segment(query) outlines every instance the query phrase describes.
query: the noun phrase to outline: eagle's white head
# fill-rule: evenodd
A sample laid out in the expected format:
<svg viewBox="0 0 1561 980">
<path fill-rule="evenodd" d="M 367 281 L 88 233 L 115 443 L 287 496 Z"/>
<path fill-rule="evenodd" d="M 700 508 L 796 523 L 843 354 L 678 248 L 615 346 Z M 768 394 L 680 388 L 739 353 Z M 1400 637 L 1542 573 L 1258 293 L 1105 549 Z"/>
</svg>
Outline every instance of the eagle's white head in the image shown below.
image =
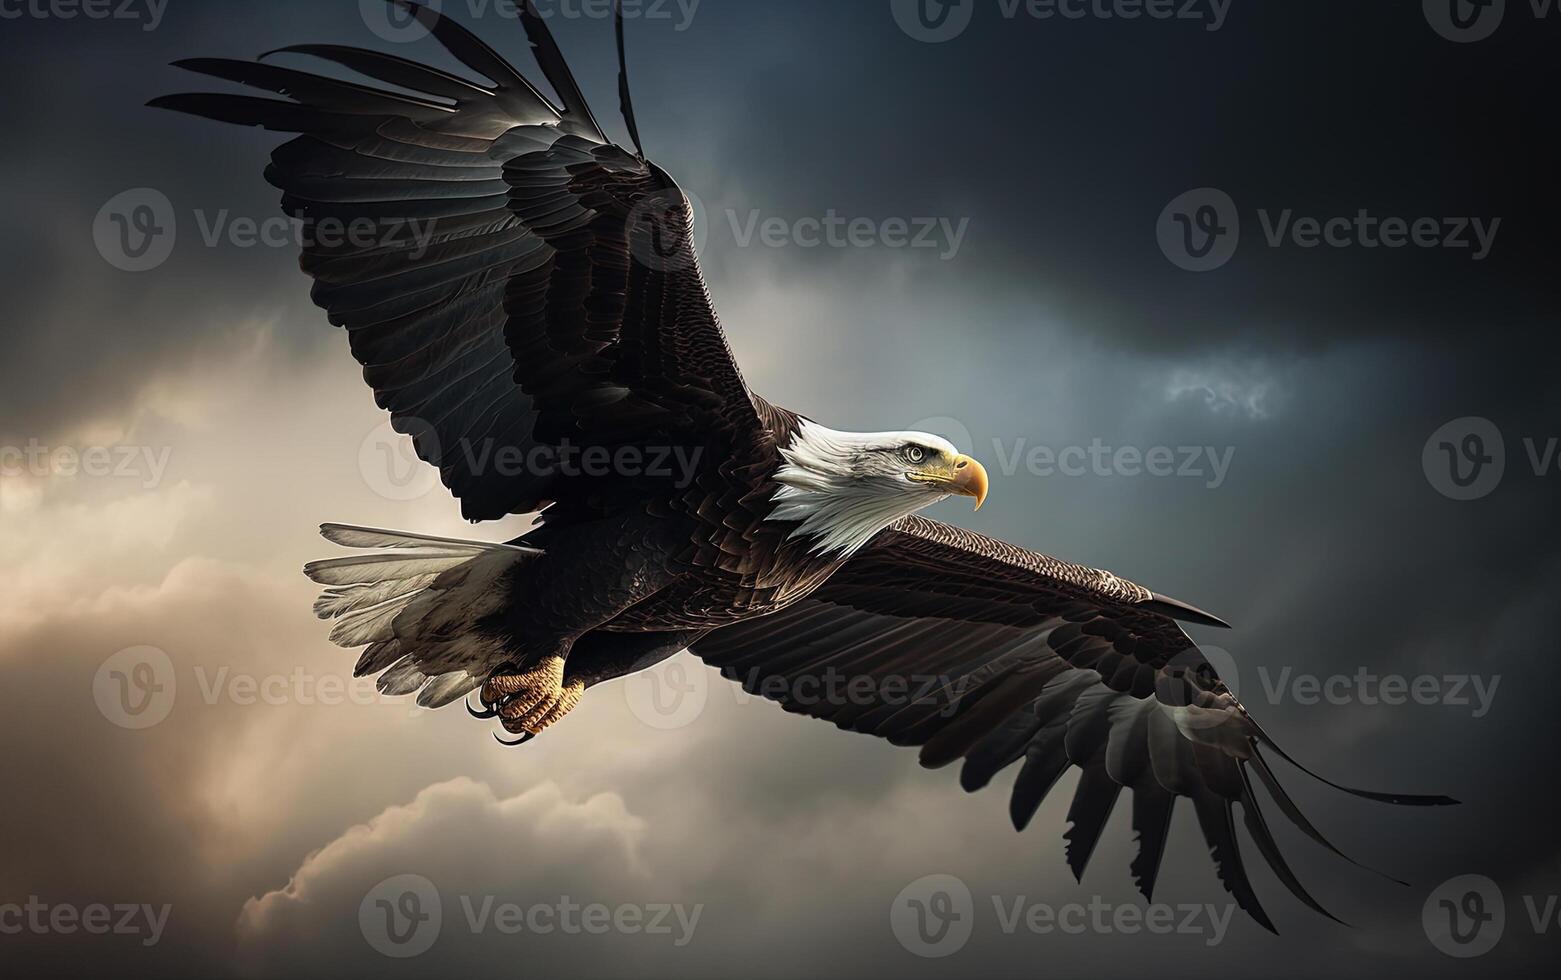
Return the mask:
<svg viewBox="0 0 1561 980">
<path fill-rule="evenodd" d="M 768 519 L 800 522 L 791 535 L 812 537 L 812 552 L 849 555 L 890 524 L 950 495 L 974 496 L 978 509 L 988 493 L 988 476 L 983 466 L 937 435 L 912 431 L 865 433 L 841 432 L 804 419 L 789 444 L 781 449 L 784 462 L 772 477 L 779 486 L 771 498 L 776 504 Z"/>
</svg>

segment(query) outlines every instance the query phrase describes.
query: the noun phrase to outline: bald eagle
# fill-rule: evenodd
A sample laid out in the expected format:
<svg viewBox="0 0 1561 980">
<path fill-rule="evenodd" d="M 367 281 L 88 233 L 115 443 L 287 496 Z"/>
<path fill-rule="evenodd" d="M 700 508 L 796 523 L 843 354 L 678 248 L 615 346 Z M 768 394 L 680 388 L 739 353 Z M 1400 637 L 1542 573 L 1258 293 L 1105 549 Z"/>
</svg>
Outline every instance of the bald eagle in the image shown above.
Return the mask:
<svg viewBox="0 0 1561 980">
<path fill-rule="evenodd" d="M 981 464 L 933 433 L 840 431 L 768 402 L 748 387 L 727 345 L 694 252 L 692 210 L 684 192 L 642 151 L 623 60 L 623 14 L 616 19 L 621 109 L 634 149 L 614 145 L 597 122 L 542 19 L 525 3 L 519 18 L 556 103 L 474 35 L 430 7 L 393 0 L 476 77 L 466 77 L 374 50 L 316 43 L 287 47 L 253 62 L 192 58 L 178 66 L 285 97 L 182 93 L 153 100 L 152 106 L 298 135 L 275 151 L 266 176 L 308 233 L 301 260 L 316 301 L 341 328 L 379 404 L 476 522 L 539 512 L 535 528 L 507 544 L 327 524 L 327 539 L 367 553 L 308 564 L 336 644 L 364 648 L 354 671 L 432 708 L 478 693 L 483 716 L 525 741 L 560 721 L 594 685 L 646 668 L 684 649 L 786 709 L 918 749 L 929 768 L 962 761 L 961 785 L 973 791 L 1017 763 L 1010 816 L 1021 829 L 1070 766 L 1082 770 L 1069 813 L 1067 863 L 1081 876 L 1121 791 L 1130 787 L 1139 851 L 1131 869 L 1144 896 L 1152 896 L 1175 801 L 1189 799 L 1223 881 L 1241 907 L 1272 930 L 1242 867 L 1234 805 L 1263 858 L 1298 899 L 1327 916 L 1286 865 L 1258 804 L 1255 782 L 1300 830 L 1332 849 L 1281 788 L 1264 752 L 1289 760 L 1222 681 L 1179 623 L 1225 627 L 1216 617 L 1127 581 L 916 515 L 953 494 L 985 501 L 989 479 Z M 272 54 L 319 58 L 376 83 L 363 84 L 282 67 Z M 1376 800 L 1426 806 L 1451 799 L 1338 789 Z M 688 467 L 652 466 L 673 455 Z"/>
</svg>

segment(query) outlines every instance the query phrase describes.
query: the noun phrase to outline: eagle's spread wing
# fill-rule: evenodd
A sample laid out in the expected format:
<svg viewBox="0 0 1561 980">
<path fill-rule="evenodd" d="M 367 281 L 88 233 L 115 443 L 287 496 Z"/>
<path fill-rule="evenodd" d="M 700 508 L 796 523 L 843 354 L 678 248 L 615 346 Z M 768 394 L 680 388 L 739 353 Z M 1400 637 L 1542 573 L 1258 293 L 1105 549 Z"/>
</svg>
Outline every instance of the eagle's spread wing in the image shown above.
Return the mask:
<svg viewBox="0 0 1561 980">
<path fill-rule="evenodd" d="M 412 434 L 419 457 L 435 465 L 471 520 L 536 510 L 544 502 L 584 497 L 567 491 L 579 468 L 560 465 L 559 451 L 631 446 L 684 447 L 739 458 L 762 438 L 762 427 L 720 328 L 694 254 L 688 200 L 661 168 L 609 142 L 592 116 L 545 25 L 528 4 L 518 8 L 541 69 L 562 104 L 556 107 L 500 56 L 453 21 L 428 8 L 402 3 L 453 55 L 484 81 L 474 81 L 374 50 L 305 44 L 283 52 L 320 58 L 411 94 L 304 73 L 267 62 L 191 59 L 180 67 L 284 95 L 288 100 L 222 94 L 164 96 L 151 104 L 205 117 L 302 135 L 276 150 L 266 179 L 284 191 L 283 209 L 303 224 L 302 269 L 316 280 L 312 296 L 348 334 L 353 353 L 398 431 Z"/>
<path fill-rule="evenodd" d="M 922 764 L 933 767 L 964 759 L 960 782 L 969 791 L 985 786 L 1001 769 L 1023 762 L 1009 801 L 1012 821 L 1021 830 L 1068 767 L 1082 769 L 1069 814 L 1067 862 L 1080 877 L 1123 787 L 1133 790 L 1133 824 L 1140 846 L 1131 871 L 1145 896 L 1151 896 L 1177 797 L 1190 799 L 1221 878 L 1240 906 L 1272 930 L 1249 882 L 1237 841 L 1234 804 L 1264 860 L 1299 899 L 1326 915 L 1287 866 L 1259 808 L 1253 780 L 1261 781 L 1281 811 L 1307 834 L 1333 849 L 1286 795 L 1258 748 L 1276 749 L 1172 617 L 1214 624 L 1218 620 L 1105 572 L 1077 566 L 937 522 L 912 516 L 881 533 L 808 599 L 776 614 L 715 631 L 693 645 L 693 652 L 751 691 L 799 712 L 902 745 L 920 746 Z M 1453 802 L 1444 798 L 1348 792 L 1409 805 Z"/>
</svg>

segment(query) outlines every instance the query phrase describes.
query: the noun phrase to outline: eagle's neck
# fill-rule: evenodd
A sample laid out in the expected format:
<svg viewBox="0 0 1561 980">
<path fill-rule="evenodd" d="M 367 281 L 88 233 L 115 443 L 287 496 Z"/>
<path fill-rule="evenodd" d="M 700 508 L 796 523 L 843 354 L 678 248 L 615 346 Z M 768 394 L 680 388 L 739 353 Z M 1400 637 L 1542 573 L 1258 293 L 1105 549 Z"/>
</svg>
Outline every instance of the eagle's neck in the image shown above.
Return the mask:
<svg viewBox="0 0 1561 980">
<path fill-rule="evenodd" d="M 894 442 L 900 434 L 840 432 L 806 420 L 801 423 L 789 444 L 780 450 L 784 461 L 771 477 L 777 487 L 771 497 L 774 506 L 766 519 L 799 522 L 788 537 L 810 539 L 809 551 L 831 557 L 847 557 L 889 525 L 944 497 L 927 493 L 924 489 L 886 476 L 862 473 L 862 457 L 873 449 Z"/>
</svg>

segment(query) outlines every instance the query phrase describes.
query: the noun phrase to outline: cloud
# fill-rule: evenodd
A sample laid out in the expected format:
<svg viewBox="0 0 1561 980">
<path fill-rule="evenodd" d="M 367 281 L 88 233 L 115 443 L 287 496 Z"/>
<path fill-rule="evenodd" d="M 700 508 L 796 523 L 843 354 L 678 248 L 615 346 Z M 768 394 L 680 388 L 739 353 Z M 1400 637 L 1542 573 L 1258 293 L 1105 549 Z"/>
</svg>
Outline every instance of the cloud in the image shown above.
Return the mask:
<svg viewBox="0 0 1561 980">
<path fill-rule="evenodd" d="M 1200 401 L 1212 412 L 1235 412 L 1255 421 L 1267 418 L 1270 413 L 1269 403 L 1273 386 L 1272 378 L 1259 367 L 1249 365 L 1239 366 L 1222 365 L 1218 367 L 1176 369 L 1166 383 L 1166 399 L 1173 401 L 1183 398 L 1190 398 Z"/>
<path fill-rule="evenodd" d="M 97 591 L 125 581 L 136 570 L 145 569 L 154 556 L 166 556 L 179 530 L 214 506 L 212 493 L 181 481 L 160 494 L 130 496 L 95 507 L 80 502 L 44 507 L 41 488 L 7 519 L 7 532 L 0 540 L 0 590 L 12 598 L 0 612 L 0 636 L 74 604 L 92 600 Z"/>
<path fill-rule="evenodd" d="M 605 792 L 580 801 L 569 800 L 557 783 L 547 780 L 504 800 L 487 784 L 462 777 L 426 787 L 409 804 L 393 806 L 309 855 L 284 887 L 247 900 L 236 922 L 241 956 L 245 966 L 264 973 L 321 973 L 321 965 L 377 958 L 354 927 L 365 895 L 387 876 L 417 874 L 433 882 L 444 905 L 444 921 L 454 939 L 471 928 L 468 912 L 477 913 L 483 929 L 493 922 L 479 918 L 487 897 L 530 904 L 566 900 L 622 902 L 631 894 L 652 895 L 657 892 L 639 851 L 649 828 L 646 821 L 630 813 L 618 795 Z M 495 926 L 496 943 L 507 941 Z"/>
</svg>

